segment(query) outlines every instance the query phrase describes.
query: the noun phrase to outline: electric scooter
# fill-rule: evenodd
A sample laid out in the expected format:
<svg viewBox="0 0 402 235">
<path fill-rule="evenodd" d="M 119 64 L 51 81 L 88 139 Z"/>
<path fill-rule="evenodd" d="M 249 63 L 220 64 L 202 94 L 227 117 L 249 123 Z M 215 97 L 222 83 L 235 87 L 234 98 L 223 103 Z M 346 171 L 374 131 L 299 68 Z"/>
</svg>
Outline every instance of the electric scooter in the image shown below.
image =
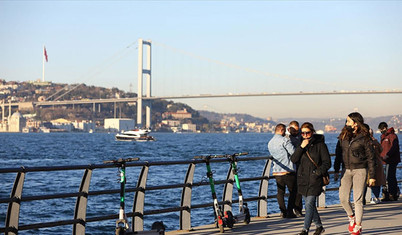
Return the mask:
<svg viewBox="0 0 402 235">
<path fill-rule="evenodd" d="M 225 155 L 225 156 L 229 161 L 231 165 L 237 189 L 238 189 L 239 203 L 239 214 L 234 216 L 235 220 L 238 221 L 242 221 L 246 224 L 249 224 L 251 218 L 250 214 L 249 209 L 246 202 L 243 202 L 243 196 L 240 184 L 240 181 L 238 177 L 237 156 L 246 155 L 249 153 L 245 152 L 243 153 L 237 153 L 230 155 Z"/>
<path fill-rule="evenodd" d="M 117 160 L 111 160 L 103 161 L 104 165 L 105 164 L 113 163 L 118 169 L 120 177 L 120 203 L 119 218 L 116 222 L 116 224 L 115 235 L 119 235 L 132 234 L 125 211 L 125 194 L 126 174 L 125 167 L 127 162 L 136 161 L 140 160 L 138 159 L 140 158 L 129 158 L 123 159 L 121 158 Z"/>
<path fill-rule="evenodd" d="M 193 158 L 196 159 L 202 159 L 204 160 L 206 164 L 207 172 L 206 174 L 209 180 L 209 184 L 211 189 L 213 201 L 213 206 L 215 218 L 215 226 L 220 229 L 220 233 L 224 233 L 224 227 L 227 227 L 232 228 L 235 221 L 233 215 L 231 211 L 227 211 L 223 212 L 221 207 L 219 205 L 218 200 L 216 194 L 214 181 L 213 177 L 213 173 L 211 169 L 210 163 L 210 159 L 212 158 L 216 158 L 218 156 L 210 155 L 208 156 L 197 156 Z"/>
</svg>

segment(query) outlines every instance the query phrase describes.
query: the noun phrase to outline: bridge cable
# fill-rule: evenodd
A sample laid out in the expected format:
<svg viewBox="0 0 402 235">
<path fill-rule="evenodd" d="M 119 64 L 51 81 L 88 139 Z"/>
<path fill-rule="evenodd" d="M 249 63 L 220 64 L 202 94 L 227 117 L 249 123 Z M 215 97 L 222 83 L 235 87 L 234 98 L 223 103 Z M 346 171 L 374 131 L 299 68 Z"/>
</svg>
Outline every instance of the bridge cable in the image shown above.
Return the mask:
<svg viewBox="0 0 402 235">
<path fill-rule="evenodd" d="M 134 41 L 127 46 L 103 61 L 100 65 L 95 67 L 92 71 L 88 72 L 87 78 L 83 81 L 88 81 L 98 75 L 105 71 L 120 60 L 129 54 L 130 52 L 129 50 L 139 42 L 135 41 Z M 81 83 L 73 87 L 69 84 L 65 86 L 61 89 L 45 99 L 45 101 L 46 101 L 60 93 L 65 90 L 68 90 L 54 99 L 55 101 L 61 98 L 72 91 L 84 84 L 85 83 Z M 137 46 L 134 48 L 136 49 L 139 47 Z M 69 88 L 72 87 L 71 89 Z"/>
</svg>

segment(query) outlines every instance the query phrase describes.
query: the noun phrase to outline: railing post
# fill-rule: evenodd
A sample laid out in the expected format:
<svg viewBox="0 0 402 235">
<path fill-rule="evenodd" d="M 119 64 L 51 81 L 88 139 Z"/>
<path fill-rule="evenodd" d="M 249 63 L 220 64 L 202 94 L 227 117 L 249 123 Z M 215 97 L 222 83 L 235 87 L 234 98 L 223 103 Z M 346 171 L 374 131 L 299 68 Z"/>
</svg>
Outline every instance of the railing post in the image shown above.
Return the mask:
<svg viewBox="0 0 402 235">
<path fill-rule="evenodd" d="M 265 178 L 261 180 L 259 192 L 259 197 L 264 198 L 258 200 L 257 211 L 257 216 L 260 217 L 267 217 L 268 213 L 267 212 L 267 207 L 268 191 L 269 179 L 272 163 L 272 159 L 268 159 L 266 162 L 263 173 L 262 177 L 264 177 Z"/>
<path fill-rule="evenodd" d="M 150 166 L 147 165 L 143 166 L 137 183 L 137 188 L 141 189 L 140 190 L 136 192 L 134 200 L 133 210 L 132 225 L 132 230 L 135 231 L 143 231 L 143 223 L 144 209 L 145 191 L 149 167 Z"/>
<path fill-rule="evenodd" d="M 192 187 L 195 169 L 195 164 L 191 163 L 188 168 L 185 179 L 184 183 L 185 185 L 183 188 L 181 200 L 181 207 L 184 208 L 188 208 L 180 211 L 180 230 L 191 230 L 191 205 Z"/>
<path fill-rule="evenodd" d="M 9 203 L 6 217 L 5 226 L 5 234 L 8 235 L 14 235 L 18 234 L 19 217 L 21 200 L 23 187 L 25 176 L 25 172 L 18 172 L 16 176 L 15 180 L 10 197 L 13 201 Z"/>
<path fill-rule="evenodd" d="M 228 171 L 226 180 L 231 180 L 231 182 L 229 182 L 225 183 L 223 191 L 223 202 L 229 202 L 229 204 L 224 204 L 223 207 L 223 211 L 232 211 L 232 203 L 233 191 L 233 187 L 234 175 L 232 171 L 232 166 L 230 163 L 229 166 L 230 166 Z"/>
<path fill-rule="evenodd" d="M 75 221 L 77 219 L 81 220 L 81 223 L 75 223 L 73 226 L 73 234 L 76 235 L 84 235 L 85 233 L 86 217 L 86 213 L 88 197 L 90 182 L 92 174 L 92 169 L 86 169 L 83 176 L 79 190 L 80 195 L 77 198 L 76 204 L 75 207 L 74 217 Z"/>
</svg>

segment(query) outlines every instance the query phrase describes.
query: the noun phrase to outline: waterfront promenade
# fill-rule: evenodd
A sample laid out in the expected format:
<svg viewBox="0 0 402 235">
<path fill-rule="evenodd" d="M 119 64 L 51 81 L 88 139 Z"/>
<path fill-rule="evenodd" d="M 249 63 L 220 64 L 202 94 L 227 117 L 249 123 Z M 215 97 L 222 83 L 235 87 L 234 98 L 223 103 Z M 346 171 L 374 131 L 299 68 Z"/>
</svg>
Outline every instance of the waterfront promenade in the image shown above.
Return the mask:
<svg viewBox="0 0 402 235">
<path fill-rule="evenodd" d="M 384 202 L 376 205 L 368 204 L 364 207 L 363 230 L 363 234 L 378 235 L 382 234 L 393 235 L 402 235 L 402 198 L 395 202 Z M 299 233 L 302 229 L 304 218 L 284 219 L 280 218 L 278 214 L 273 214 L 266 218 L 252 218 L 251 222 L 248 226 L 242 223 L 235 224 L 233 229 L 225 228 L 225 234 L 236 234 L 240 235 L 251 234 L 272 235 L 295 234 Z M 327 235 L 334 234 L 340 235 L 345 234 L 349 234 L 347 230 L 348 221 L 345 213 L 343 209 L 340 205 L 333 205 L 326 208 L 318 209 Z M 202 235 L 215 234 L 219 234 L 219 229 L 215 228 L 214 225 L 204 225 L 206 226 L 195 227 L 193 231 L 170 231 L 165 234 L 197 234 Z M 310 230 L 310 234 L 314 234 L 315 228 L 313 223 Z"/>
</svg>

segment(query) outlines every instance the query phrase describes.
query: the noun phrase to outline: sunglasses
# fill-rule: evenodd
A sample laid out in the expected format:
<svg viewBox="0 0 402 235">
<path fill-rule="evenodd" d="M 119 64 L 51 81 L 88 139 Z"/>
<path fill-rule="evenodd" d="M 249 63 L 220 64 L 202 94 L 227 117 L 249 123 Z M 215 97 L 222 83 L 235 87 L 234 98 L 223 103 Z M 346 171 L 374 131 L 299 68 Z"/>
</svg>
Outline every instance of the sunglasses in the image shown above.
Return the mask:
<svg viewBox="0 0 402 235">
<path fill-rule="evenodd" d="M 301 132 L 301 135 L 309 135 L 313 132 L 309 131 L 307 132 Z"/>
</svg>

